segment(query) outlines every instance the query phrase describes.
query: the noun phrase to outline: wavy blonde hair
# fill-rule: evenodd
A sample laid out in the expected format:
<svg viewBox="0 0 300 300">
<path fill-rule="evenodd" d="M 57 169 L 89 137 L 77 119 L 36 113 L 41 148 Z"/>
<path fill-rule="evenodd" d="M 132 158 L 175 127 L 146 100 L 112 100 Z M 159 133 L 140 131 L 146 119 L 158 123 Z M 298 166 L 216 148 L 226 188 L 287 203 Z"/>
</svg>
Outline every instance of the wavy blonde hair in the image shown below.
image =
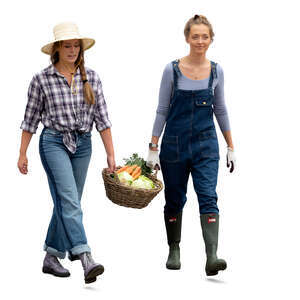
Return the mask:
<svg viewBox="0 0 300 300">
<path fill-rule="evenodd" d="M 78 55 L 78 57 L 75 63 L 76 68 L 79 67 L 82 81 L 83 81 L 83 88 L 84 98 L 87 104 L 91 105 L 95 104 L 95 97 L 94 92 L 91 86 L 87 80 L 87 77 L 84 65 L 84 52 L 82 42 L 80 39 L 80 51 Z M 54 43 L 50 56 L 51 61 L 54 66 L 59 60 L 59 54 L 58 50 L 62 45 L 62 41 L 59 41 Z"/>
</svg>

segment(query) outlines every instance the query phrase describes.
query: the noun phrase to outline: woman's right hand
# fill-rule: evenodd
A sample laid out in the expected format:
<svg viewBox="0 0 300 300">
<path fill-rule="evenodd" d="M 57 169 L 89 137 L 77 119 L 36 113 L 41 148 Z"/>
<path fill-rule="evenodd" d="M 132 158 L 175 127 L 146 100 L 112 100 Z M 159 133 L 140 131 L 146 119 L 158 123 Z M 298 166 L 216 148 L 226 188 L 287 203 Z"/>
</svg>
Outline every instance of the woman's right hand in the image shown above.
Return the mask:
<svg viewBox="0 0 300 300">
<path fill-rule="evenodd" d="M 28 172 L 28 160 L 26 154 L 20 154 L 18 162 L 18 166 L 20 173 L 24 174 L 25 176 Z"/>
<path fill-rule="evenodd" d="M 149 149 L 148 153 L 147 162 L 146 160 L 146 165 L 152 169 L 156 169 L 160 170 L 161 169 L 160 166 L 159 152 L 156 148 L 156 150 L 153 150 Z"/>
</svg>

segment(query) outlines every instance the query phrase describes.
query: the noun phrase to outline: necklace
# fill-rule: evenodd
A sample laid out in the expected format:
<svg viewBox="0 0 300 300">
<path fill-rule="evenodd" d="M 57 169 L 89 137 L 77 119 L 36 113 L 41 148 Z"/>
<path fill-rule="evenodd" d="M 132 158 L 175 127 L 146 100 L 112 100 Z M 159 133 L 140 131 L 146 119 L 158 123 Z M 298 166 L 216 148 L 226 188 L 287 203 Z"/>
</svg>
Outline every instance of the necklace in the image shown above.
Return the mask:
<svg viewBox="0 0 300 300">
<path fill-rule="evenodd" d="M 71 90 L 72 94 L 76 95 L 78 92 L 78 88 L 77 88 L 74 76 L 75 72 L 77 68 L 77 65 L 72 72 L 72 70 L 70 70 L 70 69 L 66 64 L 62 62 L 62 63 L 66 69 L 67 69 L 71 76 Z"/>
</svg>

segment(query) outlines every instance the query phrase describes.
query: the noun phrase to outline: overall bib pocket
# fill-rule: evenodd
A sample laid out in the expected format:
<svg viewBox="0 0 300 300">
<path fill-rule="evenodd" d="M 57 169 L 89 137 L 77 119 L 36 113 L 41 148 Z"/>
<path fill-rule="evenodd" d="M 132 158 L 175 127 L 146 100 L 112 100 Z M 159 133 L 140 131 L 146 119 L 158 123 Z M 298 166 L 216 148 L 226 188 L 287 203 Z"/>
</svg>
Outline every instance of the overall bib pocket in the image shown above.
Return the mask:
<svg viewBox="0 0 300 300">
<path fill-rule="evenodd" d="M 160 160 L 167 162 L 178 162 L 179 160 L 179 151 L 178 136 L 170 136 L 164 135 L 162 141 L 160 155 Z"/>
<path fill-rule="evenodd" d="M 199 98 L 195 100 L 195 105 L 198 107 L 211 107 L 212 103 L 212 99 L 210 98 L 205 97 L 201 98 L 203 99 Z"/>
</svg>

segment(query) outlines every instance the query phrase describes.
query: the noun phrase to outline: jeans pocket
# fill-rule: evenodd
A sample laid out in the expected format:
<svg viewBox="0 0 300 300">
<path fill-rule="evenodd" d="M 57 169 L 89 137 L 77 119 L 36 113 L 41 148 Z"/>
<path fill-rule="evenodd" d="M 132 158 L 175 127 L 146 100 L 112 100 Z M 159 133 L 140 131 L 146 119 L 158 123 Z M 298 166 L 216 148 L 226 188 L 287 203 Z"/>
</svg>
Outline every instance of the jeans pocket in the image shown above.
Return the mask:
<svg viewBox="0 0 300 300">
<path fill-rule="evenodd" d="M 220 158 L 219 153 L 219 148 L 218 141 L 216 133 L 214 129 L 210 130 L 208 130 L 200 133 L 199 136 L 199 140 L 201 157 L 208 158 L 213 158 L 218 159 Z"/>
<path fill-rule="evenodd" d="M 164 135 L 162 141 L 160 155 L 160 160 L 167 162 L 178 162 L 179 160 L 179 149 L 178 136 L 170 136 Z"/>
</svg>

